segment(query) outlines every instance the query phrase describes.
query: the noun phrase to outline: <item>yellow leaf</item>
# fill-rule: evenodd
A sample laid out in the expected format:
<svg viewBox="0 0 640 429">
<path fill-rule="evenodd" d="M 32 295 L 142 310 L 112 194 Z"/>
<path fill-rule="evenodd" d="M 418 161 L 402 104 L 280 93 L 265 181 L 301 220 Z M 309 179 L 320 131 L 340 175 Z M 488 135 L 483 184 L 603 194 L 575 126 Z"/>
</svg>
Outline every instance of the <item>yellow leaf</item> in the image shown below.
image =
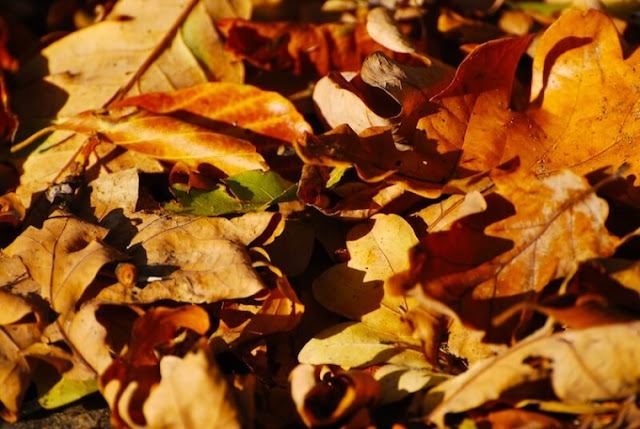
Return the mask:
<svg viewBox="0 0 640 429">
<path fill-rule="evenodd" d="M 356 367 L 369 366 L 382 363 L 390 363 L 420 368 L 430 368 L 420 348 L 420 343 L 411 337 L 399 335 L 372 328 L 360 322 L 346 322 L 331 327 L 318 334 L 305 345 L 298 355 L 298 359 L 301 363 L 318 364 L 333 364 L 348 367 Z"/>
<path fill-rule="evenodd" d="M 336 265 L 325 272 L 313 282 L 314 297 L 326 308 L 354 320 L 360 320 L 372 328 L 410 336 L 411 330 L 402 317 L 413 300 L 402 297 L 392 297 L 384 293 L 383 283 L 393 275 L 409 268 L 409 251 L 418 241 L 410 226 L 399 215 L 379 215 L 373 217 L 371 222 L 359 225 L 350 230 L 347 237 L 347 248 L 351 257 L 349 263 Z"/>
</svg>

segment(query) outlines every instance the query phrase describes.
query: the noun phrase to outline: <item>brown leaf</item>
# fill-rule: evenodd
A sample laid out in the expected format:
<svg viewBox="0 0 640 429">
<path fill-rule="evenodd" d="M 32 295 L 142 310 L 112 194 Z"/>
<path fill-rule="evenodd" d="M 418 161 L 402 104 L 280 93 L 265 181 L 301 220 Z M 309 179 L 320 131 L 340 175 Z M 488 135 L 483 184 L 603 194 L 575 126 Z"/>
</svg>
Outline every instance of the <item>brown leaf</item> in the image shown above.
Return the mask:
<svg viewBox="0 0 640 429">
<path fill-rule="evenodd" d="M 0 305 L 3 309 L 0 319 L 0 379 L 3 387 L 0 391 L 0 418 L 12 422 L 17 420 L 20 406 L 30 384 L 32 376 L 32 368 L 24 351 L 31 345 L 37 342 L 40 338 L 42 327 L 40 316 L 32 305 L 25 299 L 0 289 Z"/>
<path fill-rule="evenodd" d="M 496 357 L 475 364 L 464 373 L 453 378 L 438 386 L 436 390 L 444 394 L 443 401 L 431 413 L 428 418 L 442 428 L 446 414 L 466 411 L 503 395 L 509 397 L 509 390 L 516 394 L 515 386 L 547 379 L 551 382 L 553 393 L 562 400 L 570 402 L 584 402 L 620 399 L 634 393 L 637 389 L 638 378 L 636 360 L 640 352 L 637 339 L 639 326 L 637 321 L 632 323 L 608 325 L 580 330 L 563 332 L 549 336 L 533 336 L 517 344 Z"/>
<path fill-rule="evenodd" d="M 122 96 L 157 91 L 170 91 L 206 82 L 210 76 L 228 80 L 241 81 L 243 77 L 242 65 L 225 56 L 211 20 L 233 16 L 247 17 L 251 9 L 246 7 L 248 2 L 226 1 L 187 2 L 171 0 L 151 9 L 139 0 L 127 0 L 116 4 L 104 21 L 75 32 L 54 42 L 21 67 L 19 79 L 24 83 L 15 94 L 15 100 L 19 103 L 16 110 L 21 117 L 34 118 L 66 117 L 86 110 L 104 107 L 119 92 Z M 220 54 L 214 64 L 198 53 L 207 51 Z M 242 3 L 246 4 L 234 11 L 244 15 L 230 15 L 229 12 Z M 47 62 L 47 67 L 39 67 L 43 57 Z M 215 3 L 227 5 L 226 11 Z"/>
<path fill-rule="evenodd" d="M 161 379 L 159 347 L 164 346 L 163 355 L 172 355 L 179 343 L 172 342 L 181 329 L 188 329 L 202 336 L 209 328 L 209 318 L 205 311 L 195 306 L 184 306 L 173 309 L 158 307 L 150 310 L 134 323 L 128 348 L 125 354 L 117 358 L 100 377 L 100 388 L 112 411 L 112 422 L 119 427 L 126 425 L 144 425 L 146 421 L 143 410 L 144 404 L 147 400 L 152 389 Z"/>
<path fill-rule="evenodd" d="M 354 166 L 360 178 L 368 182 L 379 182 L 385 180 L 399 185 L 414 192 L 429 198 L 439 196 L 444 183 L 443 179 L 449 176 L 451 164 L 458 156 L 457 151 L 443 156 L 436 156 L 434 147 L 425 141 L 416 146 L 411 150 L 399 150 L 396 146 L 391 131 L 386 128 L 371 128 L 366 130 L 359 136 L 346 125 L 342 125 L 329 132 L 319 136 L 308 134 L 305 139 L 295 143 L 296 152 L 307 164 L 337 167 Z"/>
<path fill-rule="evenodd" d="M 320 75 L 326 75 L 330 70 L 349 71 L 357 70 L 366 56 L 377 50 L 392 53 L 371 39 L 364 24 L 340 23 L 319 24 L 287 22 L 258 22 L 239 19 L 224 19 L 217 22 L 218 27 L 226 39 L 225 46 L 241 59 L 245 59 L 254 66 L 269 70 L 287 70 L 299 75 L 310 68 Z"/>
<path fill-rule="evenodd" d="M 494 173 L 495 193 L 487 195 L 488 208 L 486 212 L 466 217 L 454 223 L 450 231 L 428 234 L 411 253 L 412 266 L 409 271 L 392 279 L 396 286 L 403 284 L 407 287 L 417 284 L 428 297 L 452 307 L 465 323 L 488 331 L 488 336 L 492 337 L 491 318 L 515 303 L 526 299 L 543 288 L 552 280 L 573 274 L 580 262 L 596 257 L 611 256 L 620 242 L 604 228 L 608 208 L 606 203 L 593 194 L 593 190 L 584 179 L 566 170 L 543 179 L 538 179 L 519 170 L 515 172 Z"/>
<path fill-rule="evenodd" d="M 149 215 L 139 227 L 139 232 L 132 241 L 135 262 L 142 276 L 156 278 L 142 288 L 119 283 L 103 290 L 97 298 L 107 302 L 124 303 L 148 303 L 166 299 L 182 302 L 200 303 L 248 297 L 262 291 L 265 287 L 259 275 L 254 269 L 246 246 L 266 244 L 282 230 L 282 217 L 272 212 L 252 213 L 232 219 L 182 216 L 169 214 Z"/>
<path fill-rule="evenodd" d="M 223 374 L 216 364 L 215 358 L 201 348 L 181 358 L 174 356 L 164 356 L 160 361 L 160 382 L 153 389 L 144 405 L 143 410 L 146 421 L 147 427 L 177 427 L 194 428 L 200 426 L 205 422 L 209 422 L 213 427 L 228 428 L 243 428 L 241 415 L 236 408 L 232 390 L 227 383 Z"/>
<path fill-rule="evenodd" d="M 248 341 L 255 340 L 266 335 L 293 330 L 299 323 L 302 318 L 305 307 L 300 301 L 286 277 L 280 275 L 275 280 L 276 285 L 263 300 L 259 300 L 254 304 L 245 304 L 232 302 L 224 303 L 220 312 L 221 325 L 211 338 L 220 338 L 232 348 Z"/>
<path fill-rule="evenodd" d="M 311 365 L 299 365 L 290 374 L 291 394 L 300 415 L 304 422 L 308 427 L 339 424 L 358 417 L 358 413 L 377 402 L 380 394 L 380 389 L 378 384 L 371 375 L 360 371 L 340 371 L 333 372 L 327 367 L 315 367 Z"/>
<path fill-rule="evenodd" d="M 13 243 L 4 250 L 7 255 L 20 257 L 35 282 L 39 284 L 41 296 L 48 301 L 54 311 L 61 313 L 65 313 L 73 310 L 101 268 L 107 263 L 124 259 L 126 255 L 101 243 L 108 230 L 82 220 L 61 211 L 55 211 L 43 225 L 42 229 L 37 229 L 32 226 L 28 227 Z"/>
</svg>

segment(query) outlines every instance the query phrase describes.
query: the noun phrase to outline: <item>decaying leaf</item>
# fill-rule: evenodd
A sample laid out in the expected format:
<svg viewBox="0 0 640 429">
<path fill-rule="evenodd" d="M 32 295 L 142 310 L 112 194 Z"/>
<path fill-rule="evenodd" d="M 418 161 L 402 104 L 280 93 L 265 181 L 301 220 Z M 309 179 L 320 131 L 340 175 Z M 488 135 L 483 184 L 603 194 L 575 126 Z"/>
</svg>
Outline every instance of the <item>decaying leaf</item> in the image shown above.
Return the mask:
<svg viewBox="0 0 640 429">
<path fill-rule="evenodd" d="M 233 16 L 230 11 L 243 13 L 247 18 L 251 7 L 234 8 L 244 2 L 226 0 L 222 2 L 174 0 L 166 1 L 151 8 L 138 0 L 127 0 L 116 5 L 104 21 L 68 35 L 44 49 L 41 54 L 22 66 L 20 77 L 26 84 L 14 96 L 20 104 L 17 109 L 18 115 L 33 118 L 49 118 L 66 117 L 86 110 L 104 107 L 116 94 L 127 95 L 157 91 L 170 91 L 208 81 L 209 74 L 236 81 L 242 80 L 242 66 L 222 56 L 223 60 L 217 64 L 206 63 L 198 55 L 212 49 L 223 55 L 220 40 L 202 37 L 198 32 L 207 31 L 213 35 L 217 33 L 210 20 Z M 228 63 L 226 70 L 218 65 Z M 33 99 L 42 101 L 33 105 Z M 223 3 L 226 7 L 221 7 L 215 3 Z M 209 25 L 203 26 L 202 19 Z M 173 78 L 167 79 L 169 73 Z"/>
<path fill-rule="evenodd" d="M 208 422 L 212 427 L 221 428 L 242 428 L 242 419 L 234 403 L 232 391 L 212 356 L 201 348 L 181 358 L 174 356 L 164 356 L 160 361 L 160 382 L 150 393 L 144 405 L 143 410 L 147 427 L 181 427 L 188 428 L 200 426 Z"/>
<path fill-rule="evenodd" d="M 226 38 L 225 46 L 239 57 L 258 67 L 268 70 L 288 70 L 298 75 L 310 68 L 320 75 L 325 75 L 330 70 L 353 71 L 358 69 L 363 58 L 377 50 L 390 52 L 372 39 L 363 24 L 341 23 L 314 24 L 310 23 L 276 22 L 264 23 L 237 19 L 226 19 L 216 22 L 219 28 Z"/>
<path fill-rule="evenodd" d="M 201 335 L 209 329 L 209 317 L 205 311 L 195 306 L 186 306 L 172 309 L 160 307 L 151 310 L 134 323 L 129 347 L 126 352 L 115 360 L 100 377 L 100 389 L 112 410 L 112 421 L 117 425 L 144 426 L 147 422 L 143 407 L 153 389 L 162 379 L 160 364 L 163 358 L 157 354 L 158 347 L 165 346 L 164 355 L 171 355 L 181 341 L 174 341 L 178 333 L 184 328 Z M 170 389 L 172 370 L 175 370 L 175 363 L 170 360 L 165 366 L 165 373 L 168 377 L 164 389 Z M 152 418 L 160 421 L 167 416 L 153 414 Z"/>
<path fill-rule="evenodd" d="M 0 304 L 3 309 L 0 319 L 0 378 L 3 387 L 0 391 L 0 418 L 7 421 L 13 422 L 17 420 L 20 406 L 30 384 L 32 375 L 32 368 L 24 352 L 29 346 L 38 341 L 41 333 L 42 323 L 39 316 L 32 305 L 25 299 L 0 289 Z M 34 320 L 29 320 L 30 315 Z"/>
<path fill-rule="evenodd" d="M 444 394 L 443 400 L 428 418 L 440 427 L 445 427 L 445 416 L 449 413 L 461 412 L 478 406 L 490 400 L 499 399 L 504 393 L 508 397 L 510 389 L 526 382 L 549 379 L 555 395 L 565 401 L 584 402 L 620 398 L 633 394 L 639 388 L 636 361 L 640 352 L 637 340 L 640 331 L 638 322 L 617 324 L 559 333 L 550 336 L 534 337 L 523 341 L 494 358 L 477 363 L 464 373 L 435 388 Z"/>
<path fill-rule="evenodd" d="M 279 214 L 262 212 L 249 214 L 233 219 L 192 217 L 167 214 L 148 216 L 131 243 L 134 259 L 144 277 L 157 278 L 141 288 L 118 283 L 100 292 L 98 298 L 107 302 L 146 303 L 167 299 L 193 303 L 214 302 L 224 299 L 245 298 L 264 290 L 264 285 L 258 274 L 253 268 L 246 246 L 266 244 L 282 230 L 282 218 Z"/>
<path fill-rule="evenodd" d="M 358 371 L 332 371 L 327 367 L 314 367 L 310 365 L 299 365 L 290 374 L 291 393 L 298 412 L 306 425 L 310 427 L 321 426 L 349 421 L 355 426 L 366 426 L 370 421 L 366 407 L 373 405 L 379 399 L 379 387 L 375 380 L 368 374 Z"/>
<path fill-rule="evenodd" d="M 453 307 L 463 322 L 484 330 L 495 340 L 499 338 L 490 320 L 515 303 L 528 300 L 552 280 L 573 274 L 580 262 L 591 258 L 612 256 L 619 241 L 604 228 L 608 208 L 606 203 L 593 194 L 593 190 L 584 179 L 566 170 L 541 180 L 518 171 L 494 174 L 495 192 L 487 196 L 487 211 L 457 220 L 448 231 L 427 234 L 411 253 L 411 270 L 394 278 L 395 286 L 411 288 L 415 283 L 429 298 Z"/>
<path fill-rule="evenodd" d="M 20 257 L 27 268 L 31 277 L 41 288 L 40 295 L 49 302 L 53 310 L 62 313 L 70 312 L 78 302 L 97 274 L 99 269 L 108 263 L 126 258 L 124 254 L 101 243 L 108 230 L 82 220 L 62 211 L 56 211 L 44 224 L 40 230 L 31 226 L 20 235 L 11 245 L 4 249 L 5 255 Z"/>
</svg>

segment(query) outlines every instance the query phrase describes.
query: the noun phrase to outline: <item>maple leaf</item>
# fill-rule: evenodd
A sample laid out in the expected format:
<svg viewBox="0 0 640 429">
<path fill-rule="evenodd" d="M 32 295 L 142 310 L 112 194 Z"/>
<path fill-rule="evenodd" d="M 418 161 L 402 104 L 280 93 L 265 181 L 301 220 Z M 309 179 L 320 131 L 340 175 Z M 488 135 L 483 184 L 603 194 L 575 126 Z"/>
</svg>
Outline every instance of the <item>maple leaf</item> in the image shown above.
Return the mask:
<svg viewBox="0 0 640 429">
<path fill-rule="evenodd" d="M 465 217 L 455 222 L 449 231 L 427 234 L 412 251 L 410 270 L 391 279 L 395 288 L 402 284 L 409 288 L 416 284 L 428 297 L 452 307 L 464 322 L 487 331 L 489 338 L 497 339 L 500 335 L 492 332 L 491 318 L 518 301 L 530 299 L 531 295 L 542 290 L 551 280 L 571 275 L 582 261 L 597 257 L 612 256 L 620 240 L 609 233 L 604 226 L 608 210 L 606 203 L 594 195 L 586 180 L 566 170 L 543 179 L 538 179 L 519 170 L 514 172 L 494 172 L 495 193 L 487 195 L 488 207 L 485 212 Z"/>
</svg>

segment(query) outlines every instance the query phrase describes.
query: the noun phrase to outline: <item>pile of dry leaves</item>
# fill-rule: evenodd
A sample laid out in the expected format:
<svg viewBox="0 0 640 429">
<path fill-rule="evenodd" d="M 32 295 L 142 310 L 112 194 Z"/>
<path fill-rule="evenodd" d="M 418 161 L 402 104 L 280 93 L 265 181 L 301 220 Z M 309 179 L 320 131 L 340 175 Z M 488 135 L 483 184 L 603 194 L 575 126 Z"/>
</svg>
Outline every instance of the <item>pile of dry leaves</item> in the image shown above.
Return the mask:
<svg viewBox="0 0 640 429">
<path fill-rule="evenodd" d="M 27 1 L 0 7 L 0 136 L 0 418 L 16 422 L 28 391 L 50 410 L 99 391 L 109 404 L 112 422 L 117 428 L 338 426 L 343 427 L 556 427 L 609 428 L 640 424 L 636 395 L 640 387 L 640 58 L 636 1 L 573 2 L 368 0 L 285 1 L 229 0 L 98 1 L 60 0 L 43 5 Z"/>
</svg>

